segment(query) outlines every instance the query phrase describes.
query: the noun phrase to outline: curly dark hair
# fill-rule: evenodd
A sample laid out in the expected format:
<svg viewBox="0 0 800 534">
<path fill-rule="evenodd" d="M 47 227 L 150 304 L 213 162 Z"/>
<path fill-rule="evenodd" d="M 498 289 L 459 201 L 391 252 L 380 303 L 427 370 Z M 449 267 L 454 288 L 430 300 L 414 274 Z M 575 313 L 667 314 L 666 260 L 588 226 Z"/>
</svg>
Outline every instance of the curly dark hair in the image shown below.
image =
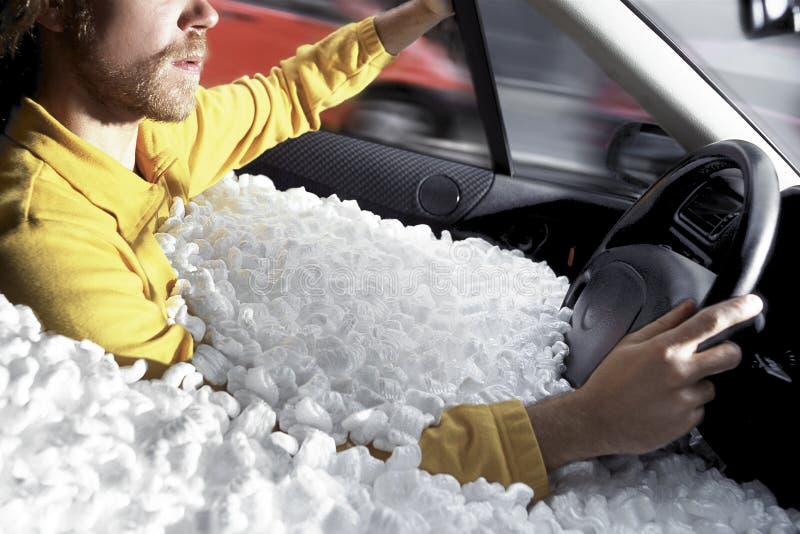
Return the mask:
<svg viewBox="0 0 800 534">
<path fill-rule="evenodd" d="M 39 32 L 36 21 L 49 4 L 49 0 L 3 0 L 0 4 L 0 96 L 0 134 L 4 131 L 12 108 L 18 104 L 23 96 L 32 94 L 36 90 L 41 53 L 38 36 Z M 88 34 L 91 19 L 87 0 L 61 0 L 61 6 L 67 14 L 67 30 L 78 37 L 83 37 Z"/>
<path fill-rule="evenodd" d="M 35 22 L 46 6 L 48 0 L 5 0 L 0 8 L 0 57 L 4 58 L 8 56 L 14 57 L 23 38 L 34 28 Z"/>
<path fill-rule="evenodd" d="M 4 95 L 0 99 L 0 132 L 4 131 L 12 107 L 18 103 L 23 95 L 31 93 L 35 88 L 39 59 L 39 51 L 35 22 L 45 7 L 48 0 L 5 0 L 0 8 L 0 95 Z"/>
</svg>

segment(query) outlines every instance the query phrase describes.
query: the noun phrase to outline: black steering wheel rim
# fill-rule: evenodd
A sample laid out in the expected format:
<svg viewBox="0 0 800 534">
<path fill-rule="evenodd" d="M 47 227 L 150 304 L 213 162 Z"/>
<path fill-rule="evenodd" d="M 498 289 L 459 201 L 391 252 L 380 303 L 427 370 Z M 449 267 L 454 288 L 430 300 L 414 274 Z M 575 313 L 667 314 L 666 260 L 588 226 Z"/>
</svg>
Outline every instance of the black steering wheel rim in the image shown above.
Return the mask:
<svg viewBox="0 0 800 534">
<path fill-rule="evenodd" d="M 584 383 L 614 345 L 625 335 L 650 322 L 687 298 L 692 298 L 702 306 L 752 292 L 769 258 L 777 227 L 780 195 L 777 177 L 771 161 L 758 147 L 746 141 L 730 140 L 711 144 L 689 155 L 648 189 L 611 229 L 571 286 L 563 303 L 574 310 L 571 331 L 567 334 L 570 350 L 566 378 L 576 387 Z M 662 243 L 643 241 L 642 236 L 659 233 L 653 231 L 666 223 L 671 224 L 691 198 L 713 181 L 720 181 L 719 174 L 730 169 L 738 170 L 741 175 L 741 202 L 726 231 L 725 257 L 720 257 L 713 272 L 693 258 L 674 251 Z"/>
</svg>

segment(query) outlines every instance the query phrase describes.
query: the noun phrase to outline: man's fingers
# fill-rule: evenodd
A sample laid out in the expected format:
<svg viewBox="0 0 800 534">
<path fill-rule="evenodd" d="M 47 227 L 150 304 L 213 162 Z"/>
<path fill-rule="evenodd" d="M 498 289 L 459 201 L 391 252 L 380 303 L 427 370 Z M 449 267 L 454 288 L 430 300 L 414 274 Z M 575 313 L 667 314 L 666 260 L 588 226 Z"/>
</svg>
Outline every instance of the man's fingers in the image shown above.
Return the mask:
<svg viewBox="0 0 800 534">
<path fill-rule="evenodd" d="M 702 310 L 681 324 L 663 335 L 669 337 L 665 341 L 671 345 L 690 344 L 695 347 L 707 339 L 716 335 L 730 327 L 754 317 L 762 311 L 763 303 L 760 298 L 754 295 L 745 295 L 716 304 Z"/>
<path fill-rule="evenodd" d="M 703 352 L 693 354 L 691 363 L 692 369 L 691 375 L 688 379 L 689 383 L 702 380 L 703 378 L 733 369 L 738 366 L 741 361 L 742 355 L 740 347 L 732 342 L 724 342 L 709 349 Z"/>
<path fill-rule="evenodd" d="M 646 325 L 628 336 L 629 340 L 635 342 L 643 342 L 676 327 L 682 323 L 694 313 L 695 309 L 695 303 L 691 300 L 686 300 L 654 321 Z"/>
<path fill-rule="evenodd" d="M 698 407 L 689 414 L 688 421 L 688 430 L 695 427 L 699 426 L 704 419 L 705 411 L 704 407 Z"/>
<path fill-rule="evenodd" d="M 691 401 L 695 408 L 701 407 L 710 402 L 715 398 L 715 387 L 709 380 L 703 380 L 692 386 L 691 386 L 687 393 L 691 399 Z"/>
</svg>

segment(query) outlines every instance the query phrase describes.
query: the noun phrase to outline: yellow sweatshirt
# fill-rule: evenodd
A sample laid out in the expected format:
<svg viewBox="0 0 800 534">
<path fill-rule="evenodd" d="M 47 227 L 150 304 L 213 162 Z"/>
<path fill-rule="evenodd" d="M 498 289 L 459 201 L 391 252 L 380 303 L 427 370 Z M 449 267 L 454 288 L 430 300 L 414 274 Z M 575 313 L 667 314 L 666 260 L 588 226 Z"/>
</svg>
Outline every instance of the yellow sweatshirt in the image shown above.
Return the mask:
<svg viewBox="0 0 800 534">
<path fill-rule="evenodd" d="M 11 118 L 0 143 L 0 291 L 14 303 L 29 305 L 38 315 L 46 329 L 78 339 L 89 338 L 114 354 L 123 366 L 143 357 L 150 362 L 151 376 L 158 376 L 169 364 L 190 359 L 194 349 L 192 337 L 181 325 L 168 325 L 165 303 L 177 276 L 152 235 L 167 215 L 173 198 L 190 199 L 281 141 L 320 127 L 320 112 L 360 92 L 393 58 L 383 47 L 370 19 L 341 28 L 314 46 L 304 46 L 268 74 L 197 92 L 197 110 L 185 121 L 171 124 L 142 121 L 136 149 L 136 163 L 145 180 L 103 152 L 70 132 L 34 101 L 28 98 Z M 486 406 L 460 406 L 446 411 L 439 426 L 426 430 L 421 440 L 425 470 L 454 474 L 463 484 L 480 476 L 506 485 L 522 481 L 534 487 L 537 499 L 547 494 L 547 477 L 532 426 L 521 403 L 513 401 Z"/>
</svg>

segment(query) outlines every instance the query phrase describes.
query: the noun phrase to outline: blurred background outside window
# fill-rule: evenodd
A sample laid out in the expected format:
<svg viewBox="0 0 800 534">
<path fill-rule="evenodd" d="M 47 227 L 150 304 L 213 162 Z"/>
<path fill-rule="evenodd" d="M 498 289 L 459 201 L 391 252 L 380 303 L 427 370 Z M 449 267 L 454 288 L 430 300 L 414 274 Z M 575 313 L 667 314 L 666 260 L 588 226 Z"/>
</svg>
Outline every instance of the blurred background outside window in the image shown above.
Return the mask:
<svg viewBox="0 0 800 534">
<path fill-rule="evenodd" d="M 450 19 L 407 49 L 359 96 L 323 114 L 323 128 L 484 167 L 490 166 L 485 136 L 477 110 L 474 93 L 455 21 Z M 392 7 L 400 2 L 375 0 L 211 0 L 220 14 L 220 24 L 208 34 L 212 55 L 200 81 L 207 87 L 229 82 L 241 76 L 267 71 L 283 59 L 293 56 L 298 46 L 316 42 L 347 22 L 359 20 Z"/>
<path fill-rule="evenodd" d="M 642 186 L 622 180 L 607 165 L 608 147 L 621 125 L 631 122 L 654 121 L 628 94 L 613 81 L 564 33 L 536 11 L 526 0 L 479 0 L 478 4 L 485 30 L 488 50 L 494 73 L 516 176 L 571 183 L 582 188 L 597 189 L 633 196 L 641 192 Z"/>
</svg>

